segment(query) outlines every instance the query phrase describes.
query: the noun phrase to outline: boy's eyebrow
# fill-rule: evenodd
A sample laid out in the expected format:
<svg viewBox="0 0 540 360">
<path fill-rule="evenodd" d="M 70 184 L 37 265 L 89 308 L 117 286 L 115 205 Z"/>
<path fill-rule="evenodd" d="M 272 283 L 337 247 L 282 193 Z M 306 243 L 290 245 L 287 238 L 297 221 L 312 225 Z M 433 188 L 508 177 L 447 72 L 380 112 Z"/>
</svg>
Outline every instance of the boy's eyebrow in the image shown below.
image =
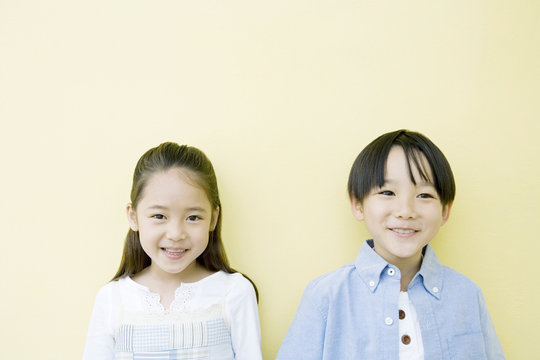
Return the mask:
<svg viewBox="0 0 540 360">
<path fill-rule="evenodd" d="M 386 179 L 385 177 L 384 182 L 382 185 L 383 186 L 388 185 L 392 185 L 397 183 L 397 181 L 390 179 Z"/>
<path fill-rule="evenodd" d="M 435 185 L 432 182 L 424 181 L 420 182 L 417 182 L 417 186 L 424 186 L 433 187 L 434 189 Z"/>
<path fill-rule="evenodd" d="M 415 187 L 421 186 L 425 186 L 434 187 L 436 186 L 431 182 L 423 180 L 421 181 L 416 181 Z M 389 185 L 393 185 L 397 183 L 397 181 L 390 179 L 385 179 L 385 181 L 382 186 Z"/>
</svg>

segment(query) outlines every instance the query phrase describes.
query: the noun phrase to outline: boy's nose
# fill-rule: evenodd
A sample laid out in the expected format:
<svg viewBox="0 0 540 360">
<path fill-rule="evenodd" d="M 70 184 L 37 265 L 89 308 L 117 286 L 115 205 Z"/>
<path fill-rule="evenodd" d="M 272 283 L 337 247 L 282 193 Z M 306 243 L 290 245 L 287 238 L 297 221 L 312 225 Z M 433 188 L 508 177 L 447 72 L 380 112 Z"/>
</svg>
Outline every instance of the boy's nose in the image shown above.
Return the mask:
<svg viewBox="0 0 540 360">
<path fill-rule="evenodd" d="M 409 197 L 405 198 L 399 199 L 397 206 L 394 213 L 397 218 L 404 219 L 411 219 L 416 217 L 416 215 L 414 205 L 414 199 L 408 198 Z"/>
</svg>

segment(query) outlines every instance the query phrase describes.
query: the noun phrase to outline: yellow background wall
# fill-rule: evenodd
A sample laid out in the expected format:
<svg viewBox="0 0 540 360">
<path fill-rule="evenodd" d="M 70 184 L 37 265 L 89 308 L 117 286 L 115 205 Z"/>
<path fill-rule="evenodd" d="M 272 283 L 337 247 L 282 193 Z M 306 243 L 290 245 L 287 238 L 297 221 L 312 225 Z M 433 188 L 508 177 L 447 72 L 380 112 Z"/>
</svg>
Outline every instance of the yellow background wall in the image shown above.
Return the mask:
<svg viewBox="0 0 540 360">
<path fill-rule="evenodd" d="M 466 274 L 481 286 L 508 359 L 529 359 L 537 353 L 540 325 L 539 214 L 540 26 L 538 1 L 311 1 L 146 1 L 0 0 L 0 190 L 0 275 L 0 348 L 5 359 L 80 359 L 95 294 L 116 271 L 127 226 L 124 212 L 134 165 L 143 151 L 168 139 L 202 148 L 212 160 L 217 171 L 224 207 L 224 236 L 231 263 L 257 281 L 261 295 L 260 306 L 264 359 L 274 359 L 308 280 L 353 260 L 367 233 L 351 216 L 345 189 L 349 169 L 358 152 L 371 140 L 385 131 L 407 128 L 425 133 L 445 152 L 453 167 L 459 189 L 452 216 L 433 243 L 442 262 Z"/>
</svg>

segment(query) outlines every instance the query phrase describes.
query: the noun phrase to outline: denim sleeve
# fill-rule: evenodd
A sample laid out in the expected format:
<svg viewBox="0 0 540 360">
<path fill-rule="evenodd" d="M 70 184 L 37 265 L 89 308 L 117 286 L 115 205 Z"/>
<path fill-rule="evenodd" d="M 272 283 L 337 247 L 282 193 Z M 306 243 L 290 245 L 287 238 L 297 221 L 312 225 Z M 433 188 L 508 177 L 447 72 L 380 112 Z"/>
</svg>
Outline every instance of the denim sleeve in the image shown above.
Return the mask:
<svg viewBox="0 0 540 360">
<path fill-rule="evenodd" d="M 494 326 L 491 319 L 481 290 L 478 290 L 478 298 L 480 310 L 480 314 L 482 330 L 483 335 L 484 339 L 485 348 L 487 359 L 493 360 L 506 359 L 496 333 Z"/>
<path fill-rule="evenodd" d="M 316 304 L 320 303 L 321 298 L 318 298 L 313 288 L 313 282 L 306 289 L 294 319 L 288 331 L 282 344 L 276 360 L 309 360 L 322 359 L 326 324 L 326 316 Z"/>
</svg>

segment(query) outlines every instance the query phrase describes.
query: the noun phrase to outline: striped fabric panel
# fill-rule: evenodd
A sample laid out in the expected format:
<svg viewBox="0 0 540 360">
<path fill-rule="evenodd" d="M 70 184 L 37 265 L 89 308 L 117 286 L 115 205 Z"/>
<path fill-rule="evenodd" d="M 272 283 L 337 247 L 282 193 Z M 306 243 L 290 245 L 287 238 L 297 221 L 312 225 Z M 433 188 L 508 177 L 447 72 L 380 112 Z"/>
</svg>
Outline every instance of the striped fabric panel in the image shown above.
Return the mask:
<svg viewBox="0 0 540 360">
<path fill-rule="evenodd" d="M 137 325 L 123 324 L 118 331 L 115 349 L 115 359 L 120 360 L 157 359 L 204 359 L 208 354 L 208 347 L 225 344 L 231 344 L 231 338 L 229 330 L 223 318 L 204 321 L 195 321 L 171 324 L 149 325 Z"/>
<path fill-rule="evenodd" d="M 129 352 L 115 352 L 115 355 L 114 360 L 133 360 L 133 353 Z"/>
<path fill-rule="evenodd" d="M 179 348 L 189 348 L 207 346 L 207 335 L 206 323 L 199 321 L 195 321 L 193 322 L 186 322 L 172 325 L 171 338 L 171 342 L 172 348 L 178 349 Z"/>
<path fill-rule="evenodd" d="M 170 353 L 171 356 L 170 359 L 177 360 L 205 360 L 209 359 L 209 355 L 208 348 L 204 347 L 205 348 L 180 349 L 182 350 L 172 350 Z"/>
<path fill-rule="evenodd" d="M 167 360 L 174 359 L 174 358 L 170 356 L 170 352 L 168 351 L 162 351 L 160 352 L 142 352 L 134 353 L 133 358 L 133 360 Z"/>
<path fill-rule="evenodd" d="M 167 351 L 153 352 L 143 352 L 135 353 L 128 359 L 133 360 L 207 360 L 209 357 L 207 348 L 193 348 L 191 349 L 171 350 Z"/>
<path fill-rule="evenodd" d="M 118 332 L 116 339 L 115 352 L 129 352 L 133 351 L 132 345 L 133 341 L 133 325 L 126 324 L 121 326 Z M 127 359 L 130 360 L 132 359 Z"/>
</svg>

